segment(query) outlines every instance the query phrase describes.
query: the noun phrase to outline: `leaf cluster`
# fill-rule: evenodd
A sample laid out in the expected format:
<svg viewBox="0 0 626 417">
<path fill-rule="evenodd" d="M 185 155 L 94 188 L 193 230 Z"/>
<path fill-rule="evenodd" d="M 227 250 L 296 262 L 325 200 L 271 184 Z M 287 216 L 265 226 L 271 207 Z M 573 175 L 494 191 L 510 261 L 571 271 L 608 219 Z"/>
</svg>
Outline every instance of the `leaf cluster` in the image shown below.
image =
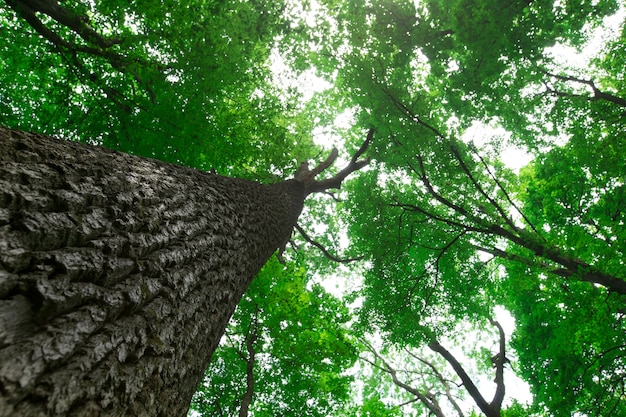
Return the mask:
<svg viewBox="0 0 626 417">
<path fill-rule="evenodd" d="M 254 281 L 236 311 L 223 341 L 206 373 L 205 378 L 194 398 L 192 408 L 204 415 L 236 415 L 246 386 L 246 364 L 250 357 L 246 352 L 246 341 L 253 327 L 258 337 L 254 345 L 255 354 L 254 369 L 255 387 L 251 414 L 257 416 L 289 415 L 324 416 L 331 414 L 342 408 L 349 398 L 352 377 L 344 373 L 356 360 L 356 346 L 344 327 L 350 316 L 347 309 L 342 303 L 316 284 L 308 284 L 309 276 L 302 261 L 294 261 L 284 266 L 273 259 L 263 269 Z"/>
</svg>

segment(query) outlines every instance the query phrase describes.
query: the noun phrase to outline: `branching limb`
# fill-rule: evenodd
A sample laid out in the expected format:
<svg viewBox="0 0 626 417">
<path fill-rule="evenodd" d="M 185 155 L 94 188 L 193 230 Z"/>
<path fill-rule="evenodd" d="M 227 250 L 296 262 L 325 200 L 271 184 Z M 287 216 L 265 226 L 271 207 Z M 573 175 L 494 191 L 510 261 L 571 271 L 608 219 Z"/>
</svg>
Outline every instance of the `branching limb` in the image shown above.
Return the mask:
<svg viewBox="0 0 626 417">
<path fill-rule="evenodd" d="M 452 145 L 450 148 L 452 153 L 459 163 L 464 173 L 470 180 L 476 190 L 488 201 L 491 206 L 495 208 L 501 218 L 510 228 L 515 233 L 519 232 L 519 230 L 505 210 L 497 201 L 486 192 L 484 188 L 474 176 L 465 162 L 456 146 Z"/>
<path fill-rule="evenodd" d="M 487 402 L 463 367 L 453 355 L 436 340 L 434 340 L 428 345 L 430 349 L 440 354 L 452 367 L 461 380 L 466 390 L 483 413 L 488 417 L 500 417 L 502 405 L 505 393 L 504 376 L 504 365 L 509 362 L 506 356 L 506 342 L 504 330 L 497 320 L 490 319 L 490 323 L 497 328 L 499 336 L 498 339 L 498 353 L 491 358 L 494 365 L 496 374 L 494 382 L 496 383 L 496 391 L 491 402 Z M 428 362 L 425 362 L 433 368 Z"/>
<path fill-rule="evenodd" d="M 520 246 L 532 251 L 537 255 L 553 262 L 561 267 L 556 266 L 547 262 L 537 261 L 533 259 L 510 253 L 494 247 L 488 248 L 476 246 L 476 249 L 491 254 L 500 258 L 520 262 L 527 265 L 538 267 L 552 274 L 566 278 L 571 278 L 584 281 L 595 284 L 600 284 L 605 287 L 610 291 L 620 294 L 626 294 L 626 281 L 620 278 L 610 274 L 606 274 L 589 264 L 579 259 L 563 255 L 559 250 L 555 248 L 534 240 L 528 236 L 525 235 L 515 240 L 509 239 Z"/>
<path fill-rule="evenodd" d="M 308 169 L 308 165 L 306 162 L 301 165 L 300 168 L 296 174 L 296 179 L 306 184 L 314 181 L 315 177 L 322 172 L 332 165 L 336 159 L 338 155 L 338 150 L 335 148 L 333 148 L 329 156 L 321 163 L 312 170 Z"/>
<path fill-rule="evenodd" d="M 347 166 L 331 178 L 319 181 L 315 179 L 317 176 L 333 164 L 337 157 L 338 153 L 337 149 L 333 148 L 328 158 L 311 171 L 306 163 L 302 164 L 296 173 L 295 179 L 305 184 L 307 195 L 317 192 L 323 192 L 331 188 L 339 189 L 344 179 L 352 173 L 360 169 L 369 164 L 369 158 L 359 159 L 366 150 L 372 140 L 374 133 L 374 129 L 370 129 L 366 139 L 362 145 L 352 158 Z"/>
<path fill-rule="evenodd" d="M 504 226 L 488 219 L 480 217 L 438 192 L 430 181 L 427 175 L 424 161 L 421 155 L 416 154 L 417 167 L 410 165 L 430 195 L 438 202 L 466 219 L 466 221 L 460 221 L 454 218 L 437 215 L 416 205 L 396 204 L 407 210 L 413 210 L 450 226 L 463 228 L 468 232 L 477 232 L 482 234 L 498 236 L 508 241 L 531 251 L 536 255 L 542 258 L 553 262 L 562 267 L 553 267 L 551 272 L 556 275 L 567 277 L 602 285 L 611 291 L 621 294 L 626 294 L 626 280 L 613 275 L 604 273 L 593 266 L 581 260 L 565 255 L 562 251 L 546 242 L 541 236 L 528 230 L 517 228 L 508 218 Z M 503 209 L 493 199 L 489 198 L 489 203 L 499 212 L 501 216 L 505 215 Z M 485 251 L 504 258 L 502 251 L 494 248 Z M 479 191 L 483 196 L 486 191 L 479 187 Z M 517 260 L 506 256 L 507 259 Z M 474 184 L 475 179 L 470 178 Z"/>
<path fill-rule="evenodd" d="M 80 16 L 63 7 L 55 0 L 10 0 L 10 3 L 16 5 L 21 9 L 27 9 L 33 12 L 39 12 L 47 15 L 61 24 L 67 27 L 73 31 L 86 41 L 97 45 L 101 48 L 108 48 L 114 45 L 123 42 L 119 39 L 111 37 L 105 37 L 98 33 L 89 25 L 87 16 Z"/>
<path fill-rule="evenodd" d="M 458 403 L 452 394 L 452 392 L 449 379 L 445 378 L 433 363 L 423 358 L 416 355 L 412 352 L 406 348 L 406 352 L 411 356 L 420 362 L 424 364 L 432 371 L 436 378 L 441 384 L 444 388 L 446 397 L 452 405 L 459 417 L 464 417 L 463 412 Z"/>
<path fill-rule="evenodd" d="M 509 204 L 517 211 L 536 234 L 540 234 L 538 231 L 530 220 L 521 209 L 515 202 L 511 197 L 509 193 L 502 183 L 495 175 L 491 170 L 489 166 L 483 157 L 476 151 L 473 152 L 479 159 L 490 177 L 496 184 L 500 190 L 504 195 Z"/>
<path fill-rule="evenodd" d="M 77 61 L 76 55 L 80 53 L 100 57 L 106 60 L 117 71 L 130 74 L 136 82 L 143 86 L 153 102 L 155 101 L 154 93 L 147 83 L 142 80 L 138 73 L 131 68 L 126 57 L 109 49 L 113 46 L 123 41 L 112 37 L 105 37 L 92 28 L 88 23 L 88 17 L 78 15 L 63 7 L 55 0 L 6 0 L 6 3 L 38 33 L 56 47 L 61 52 L 66 51 L 72 54 Z M 78 35 L 84 40 L 85 44 L 74 43 L 62 38 L 58 33 L 46 26 L 36 13 L 42 13 L 48 16 Z M 103 89 L 108 89 L 103 83 Z"/>
<path fill-rule="evenodd" d="M 351 258 L 340 258 L 332 254 L 320 243 L 311 238 L 304 230 L 304 229 L 297 224 L 296 223 L 295 227 L 305 240 L 312 245 L 316 247 L 329 259 L 335 262 L 344 263 L 348 263 L 364 259 L 364 256 L 362 256 Z"/>
<path fill-rule="evenodd" d="M 588 100 L 604 100 L 622 107 L 626 107 L 626 99 L 614 95 L 600 90 L 595 84 L 593 80 L 586 80 L 571 76 L 560 75 L 548 72 L 549 71 L 543 71 L 544 74 L 552 78 L 560 80 L 560 81 L 573 82 L 586 85 L 591 88 L 593 95 L 592 97 L 588 97 L 576 94 L 563 92 L 557 90 L 545 84 L 549 93 L 562 97 L 578 97 L 585 98 Z"/>
<path fill-rule="evenodd" d="M 497 355 L 492 360 L 495 368 L 496 374 L 494 382 L 496 383 L 496 391 L 490 405 L 494 409 L 501 409 L 505 393 L 504 376 L 504 365 L 509 361 L 506 357 L 506 342 L 504 330 L 498 321 L 490 319 L 490 323 L 497 328 L 499 335 L 499 350 Z"/>
<path fill-rule="evenodd" d="M 382 365 L 378 364 L 362 356 L 361 359 L 373 366 L 387 373 L 391 376 L 393 383 L 414 396 L 427 407 L 430 412 L 437 417 L 445 417 L 440 405 L 435 398 L 431 398 L 403 381 L 399 378 L 397 370 L 388 363 L 367 341 L 363 340 L 362 341 L 367 348 Z"/>
<path fill-rule="evenodd" d="M 453 355 L 436 340 L 434 340 L 428 345 L 431 350 L 440 354 L 453 368 L 463 383 L 465 388 L 481 411 L 488 417 L 500 417 L 500 409 L 494 410 L 491 404 L 486 401 L 472 380 L 463 367 Z"/>
</svg>

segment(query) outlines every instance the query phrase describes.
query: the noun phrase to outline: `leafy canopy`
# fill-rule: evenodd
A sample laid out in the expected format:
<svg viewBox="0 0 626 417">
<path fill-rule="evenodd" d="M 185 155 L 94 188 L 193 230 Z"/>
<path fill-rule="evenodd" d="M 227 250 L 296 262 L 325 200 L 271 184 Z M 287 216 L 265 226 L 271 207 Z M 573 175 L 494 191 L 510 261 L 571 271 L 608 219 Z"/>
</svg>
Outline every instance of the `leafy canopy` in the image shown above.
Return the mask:
<svg viewBox="0 0 626 417">
<path fill-rule="evenodd" d="M 355 153 L 367 128 L 377 131 L 368 151 L 372 166 L 335 195 L 311 200 L 301 224 L 310 235 L 296 243 L 310 246 L 311 236 L 341 256 L 364 259 L 354 270 L 363 275 L 357 290 L 347 299 L 359 308 L 353 313 L 311 280 L 311 275 L 331 273 L 335 265 L 308 251 L 307 264 L 298 256 L 286 267 L 270 263 L 245 297 L 194 405 L 208 413 L 234 414 L 246 396 L 249 359 L 257 382 L 250 410 L 254 415 L 279 414 L 307 406 L 311 414 L 400 415 L 389 399 L 390 388 L 364 376 L 365 395 L 357 405 L 348 399 L 346 369 L 354 362 L 356 348 L 347 328 L 357 336 L 376 333 L 398 348 L 419 348 L 457 332 L 461 323 L 487 327 L 497 306 L 504 306 L 517 320 L 512 342 L 520 374 L 532 387 L 537 414 L 624 415 L 624 304 L 625 142 L 624 28 L 597 41 L 594 34 L 624 5 L 615 0 L 515 1 L 508 2 L 464 0 L 286 1 L 96 2 L 66 1 L 59 5 L 71 19 L 33 9 L 35 2 L 8 0 L 0 12 L 0 119 L 4 125 L 54 134 L 221 173 L 271 182 L 290 176 L 300 162 L 319 156 L 312 137 L 326 131 L 340 138 L 345 152 Z M 314 73 L 329 85 L 305 101 L 303 91 L 276 83 L 272 65 L 280 60 L 295 76 Z M 519 171 L 502 162 L 502 152 L 513 145 L 532 161 Z M 584 51 L 591 57 L 581 66 L 558 58 L 558 50 Z M 520 415 L 526 408 L 512 403 L 501 415 Z M 346 250 L 340 231 L 346 229 L 351 243 Z M 352 123 L 339 127 L 338 115 Z"/>
</svg>

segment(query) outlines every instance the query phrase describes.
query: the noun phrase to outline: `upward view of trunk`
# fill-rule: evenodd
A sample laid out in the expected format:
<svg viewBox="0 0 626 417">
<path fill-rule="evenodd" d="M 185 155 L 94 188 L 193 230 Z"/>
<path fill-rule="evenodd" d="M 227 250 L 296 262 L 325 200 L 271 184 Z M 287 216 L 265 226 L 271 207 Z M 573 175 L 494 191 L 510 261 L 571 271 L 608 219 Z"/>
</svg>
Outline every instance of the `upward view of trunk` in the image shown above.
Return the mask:
<svg viewBox="0 0 626 417">
<path fill-rule="evenodd" d="M 345 177 L 369 162 L 358 159 L 373 136 L 373 130 L 347 167 L 331 178 L 316 182 L 315 177 L 333 163 L 337 151 L 312 171 L 303 163 L 295 178 L 272 186 L 225 177 L 153 160 L 131 156 L 101 148 L 0 128 L 0 416 L 184 416 L 193 394 L 235 308 L 252 279 L 271 255 L 288 240 L 308 194 L 339 186 Z"/>
<path fill-rule="evenodd" d="M 101 148 L 0 128 L 0 416 L 178 416 L 185 415 L 192 396 L 236 306 L 253 277 L 272 254 L 288 240 L 308 192 L 306 182 L 294 179 L 270 186 L 229 178 Z M 317 175 L 305 169 L 305 178 Z"/>
</svg>

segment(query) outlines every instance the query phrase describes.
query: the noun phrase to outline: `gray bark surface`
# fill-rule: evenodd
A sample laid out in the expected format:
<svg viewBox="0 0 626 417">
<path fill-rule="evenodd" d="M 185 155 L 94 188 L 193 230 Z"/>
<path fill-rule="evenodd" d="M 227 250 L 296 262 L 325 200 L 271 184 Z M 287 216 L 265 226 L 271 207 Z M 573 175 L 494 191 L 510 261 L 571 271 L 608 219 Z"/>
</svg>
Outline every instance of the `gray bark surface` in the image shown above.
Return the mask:
<svg viewBox="0 0 626 417">
<path fill-rule="evenodd" d="M 306 192 L 303 183 L 293 180 L 267 186 L 248 181 L 228 178 L 96 147 L 0 128 L 0 416 L 184 416 L 191 398 L 228 321 L 247 286 L 266 260 L 288 239 L 302 207 Z"/>
</svg>

